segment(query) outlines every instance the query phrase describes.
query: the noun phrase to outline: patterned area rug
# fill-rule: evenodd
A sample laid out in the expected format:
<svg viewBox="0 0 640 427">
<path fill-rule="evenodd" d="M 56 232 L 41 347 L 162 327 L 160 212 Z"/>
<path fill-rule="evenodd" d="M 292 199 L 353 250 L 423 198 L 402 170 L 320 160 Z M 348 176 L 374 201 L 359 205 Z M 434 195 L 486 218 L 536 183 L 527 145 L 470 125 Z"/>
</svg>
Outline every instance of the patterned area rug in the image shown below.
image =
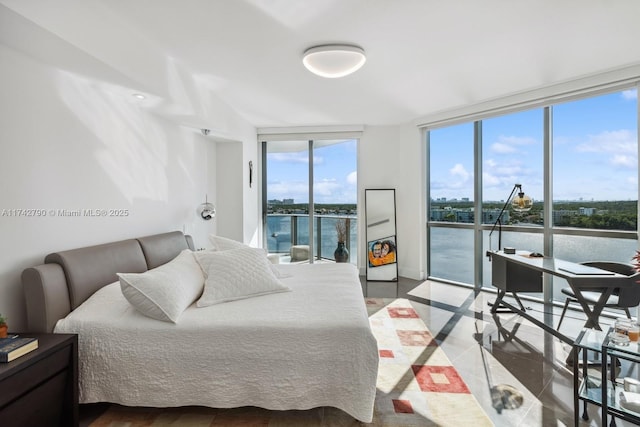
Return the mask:
<svg viewBox="0 0 640 427">
<path fill-rule="evenodd" d="M 430 332 L 407 299 L 391 299 L 367 298 L 366 303 L 372 330 L 378 342 L 380 360 L 379 365 L 375 411 L 375 420 L 382 426 L 489 426 L 493 425 Z"/>
<path fill-rule="evenodd" d="M 271 411 L 251 407 L 228 409 L 217 409 L 197 407 L 177 408 L 133 408 L 111 405 L 108 410 L 92 423 L 91 427 L 194 426 L 360 426 L 364 425 L 396 427 L 405 426 L 492 426 L 491 422 L 418 315 L 406 299 L 367 298 L 366 303 L 372 329 L 378 343 L 380 358 L 374 419 L 371 424 L 360 423 L 341 411 L 333 408 L 317 408 L 306 411 Z"/>
</svg>

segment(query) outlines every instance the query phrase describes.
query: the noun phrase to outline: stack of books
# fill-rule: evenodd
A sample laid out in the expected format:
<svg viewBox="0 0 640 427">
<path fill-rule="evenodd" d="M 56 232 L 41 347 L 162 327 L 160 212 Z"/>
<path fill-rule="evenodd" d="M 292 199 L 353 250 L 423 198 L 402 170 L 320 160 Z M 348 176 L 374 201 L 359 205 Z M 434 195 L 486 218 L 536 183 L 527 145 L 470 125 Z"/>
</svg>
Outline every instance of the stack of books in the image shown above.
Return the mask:
<svg viewBox="0 0 640 427">
<path fill-rule="evenodd" d="M 35 338 L 13 336 L 0 339 L 0 363 L 6 363 L 11 361 L 38 348 L 38 340 Z"/>
</svg>

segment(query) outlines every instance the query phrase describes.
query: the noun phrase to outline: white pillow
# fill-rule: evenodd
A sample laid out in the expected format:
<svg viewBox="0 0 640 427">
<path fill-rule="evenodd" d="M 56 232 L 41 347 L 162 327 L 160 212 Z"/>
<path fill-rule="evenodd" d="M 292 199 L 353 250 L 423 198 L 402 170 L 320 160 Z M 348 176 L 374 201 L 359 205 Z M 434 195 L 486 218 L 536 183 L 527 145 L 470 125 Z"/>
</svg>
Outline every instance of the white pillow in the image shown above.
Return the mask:
<svg viewBox="0 0 640 427">
<path fill-rule="evenodd" d="M 269 267 L 276 277 L 279 279 L 292 277 L 293 275 L 285 270 L 288 266 L 286 265 L 274 264 L 269 261 L 270 263 Z"/>
<path fill-rule="evenodd" d="M 240 242 L 234 240 L 211 234 L 209 237 L 211 242 L 213 246 L 213 250 L 219 251 L 223 251 L 232 249 L 249 248 L 250 246 Z"/>
<path fill-rule="evenodd" d="M 186 249 L 171 261 L 158 267 L 143 273 L 118 273 L 122 292 L 126 299 L 141 313 L 151 318 L 163 321 L 176 323 L 183 311 L 201 295 L 204 285 L 204 277 L 201 269 L 190 250 Z"/>
<path fill-rule="evenodd" d="M 202 295 L 196 304 L 199 308 L 216 304 L 274 293 L 290 291 L 290 289 L 279 281 L 271 270 L 269 262 L 263 250 L 258 248 L 240 248 L 221 251 L 202 251 L 193 253 L 199 264 L 206 273 L 206 279 Z"/>
<path fill-rule="evenodd" d="M 211 242 L 213 246 L 213 251 L 223 251 L 235 249 L 247 248 L 251 248 L 251 247 L 243 243 L 234 240 L 211 234 L 209 237 Z M 287 278 L 292 276 L 291 274 L 283 271 L 270 262 L 270 267 L 272 271 L 277 278 Z M 264 250 L 265 256 L 268 254 L 267 250 Z M 205 279 L 206 277 L 206 269 L 205 271 Z"/>
</svg>

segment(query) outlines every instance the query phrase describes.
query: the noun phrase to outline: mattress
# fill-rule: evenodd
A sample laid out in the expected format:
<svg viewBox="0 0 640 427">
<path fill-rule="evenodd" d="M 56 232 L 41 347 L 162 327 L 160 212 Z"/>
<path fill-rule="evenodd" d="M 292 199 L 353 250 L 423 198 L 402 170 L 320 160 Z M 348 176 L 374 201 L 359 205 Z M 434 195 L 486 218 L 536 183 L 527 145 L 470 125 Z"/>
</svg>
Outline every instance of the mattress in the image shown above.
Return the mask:
<svg viewBox="0 0 640 427">
<path fill-rule="evenodd" d="M 144 316 L 135 310 L 124 297 L 117 282 L 103 287 L 56 325 L 55 332 L 79 334 L 80 403 L 109 402 L 132 406 L 170 407 L 197 405 L 221 408 L 255 406 L 273 410 L 306 409 L 323 406 L 337 407 L 363 422 L 372 421 L 378 363 L 377 343 L 371 332 L 356 267 L 349 263 L 278 265 L 289 276 L 280 280 L 293 291 L 268 295 L 200 308 L 194 304 L 181 315 L 177 324 L 158 321 Z"/>
</svg>

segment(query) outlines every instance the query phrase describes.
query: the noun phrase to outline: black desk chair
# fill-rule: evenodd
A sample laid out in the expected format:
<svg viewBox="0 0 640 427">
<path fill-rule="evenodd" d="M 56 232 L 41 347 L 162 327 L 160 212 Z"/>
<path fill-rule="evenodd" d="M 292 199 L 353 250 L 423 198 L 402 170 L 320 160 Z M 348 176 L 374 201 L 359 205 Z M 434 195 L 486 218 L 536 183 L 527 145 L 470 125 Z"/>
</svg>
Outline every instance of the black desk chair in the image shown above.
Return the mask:
<svg viewBox="0 0 640 427">
<path fill-rule="evenodd" d="M 640 305 L 640 283 L 635 286 L 614 289 L 611 295 L 604 306 L 606 308 L 620 309 L 625 311 L 627 318 L 631 319 L 629 308 Z M 584 262 L 583 265 L 594 267 L 604 270 L 610 271 L 627 276 L 640 276 L 633 266 L 628 264 L 612 262 L 594 261 L 596 262 Z M 578 302 L 572 288 L 566 287 L 560 291 L 567 296 L 565 303 L 557 329 L 559 330 L 567 309 L 570 302 Z M 593 291 L 581 292 L 585 299 L 590 305 L 595 305 L 601 296 L 601 292 L 596 289 Z"/>
</svg>

